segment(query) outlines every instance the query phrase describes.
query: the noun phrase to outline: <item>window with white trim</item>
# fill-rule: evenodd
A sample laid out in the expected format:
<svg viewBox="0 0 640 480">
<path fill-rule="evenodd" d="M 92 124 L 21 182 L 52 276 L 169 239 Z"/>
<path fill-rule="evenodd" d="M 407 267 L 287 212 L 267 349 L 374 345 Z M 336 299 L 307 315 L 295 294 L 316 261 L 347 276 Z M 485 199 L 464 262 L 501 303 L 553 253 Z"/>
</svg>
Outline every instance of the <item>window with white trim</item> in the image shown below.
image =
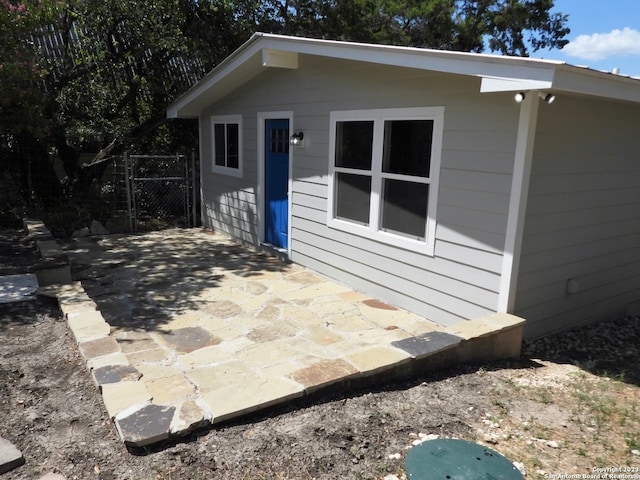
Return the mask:
<svg viewBox="0 0 640 480">
<path fill-rule="evenodd" d="M 242 115 L 233 115 L 231 116 L 215 116 L 211 117 L 212 159 L 212 170 L 215 172 L 235 176 L 242 176 Z"/>
<path fill-rule="evenodd" d="M 432 254 L 435 235 L 435 222 L 437 186 L 442 142 L 444 107 L 427 107 L 421 108 L 346 111 L 332 112 L 330 118 L 330 169 L 328 225 L 332 227 L 405 248 Z"/>
</svg>

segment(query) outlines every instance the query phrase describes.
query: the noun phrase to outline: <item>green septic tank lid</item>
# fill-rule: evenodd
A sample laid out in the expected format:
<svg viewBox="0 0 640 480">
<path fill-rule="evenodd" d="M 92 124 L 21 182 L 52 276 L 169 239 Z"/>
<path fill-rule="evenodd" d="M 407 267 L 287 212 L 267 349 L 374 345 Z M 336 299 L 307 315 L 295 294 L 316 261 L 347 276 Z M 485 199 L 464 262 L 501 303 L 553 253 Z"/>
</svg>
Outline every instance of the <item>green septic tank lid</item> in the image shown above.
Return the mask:
<svg viewBox="0 0 640 480">
<path fill-rule="evenodd" d="M 523 480 L 523 476 L 509 460 L 490 448 L 474 443 L 462 440 L 450 439 L 435 439 L 437 440 L 426 441 L 410 449 L 407 455 L 405 463 L 408 480 Z"/>
</svg>

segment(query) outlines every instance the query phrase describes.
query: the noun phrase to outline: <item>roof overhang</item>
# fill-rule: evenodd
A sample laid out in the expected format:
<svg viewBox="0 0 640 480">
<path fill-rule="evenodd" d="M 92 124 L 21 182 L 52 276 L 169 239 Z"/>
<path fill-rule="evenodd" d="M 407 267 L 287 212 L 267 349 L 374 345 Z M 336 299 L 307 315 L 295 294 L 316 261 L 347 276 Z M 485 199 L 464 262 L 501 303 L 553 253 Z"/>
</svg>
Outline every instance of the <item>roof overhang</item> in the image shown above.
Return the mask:
<svg viewBox="0 0 640 480">
<path fill-rule="evenodd" d="M 323 40 L 257 33 L 167 108 L 168 118 L 183 117 L 198 117 L 203 108 L 216 102 L 268 68 L 297 69 L 299 55 L 310 55 L 446 73 L 472 76 L 481 78 L 481 92 L 505 92 L 535 90 L 551 90 L 598 96 L 623 101 L 640 102 L 640 79 L 632 78 L 570 65 L 559 61 L 403 47 Z"/>
</svg>

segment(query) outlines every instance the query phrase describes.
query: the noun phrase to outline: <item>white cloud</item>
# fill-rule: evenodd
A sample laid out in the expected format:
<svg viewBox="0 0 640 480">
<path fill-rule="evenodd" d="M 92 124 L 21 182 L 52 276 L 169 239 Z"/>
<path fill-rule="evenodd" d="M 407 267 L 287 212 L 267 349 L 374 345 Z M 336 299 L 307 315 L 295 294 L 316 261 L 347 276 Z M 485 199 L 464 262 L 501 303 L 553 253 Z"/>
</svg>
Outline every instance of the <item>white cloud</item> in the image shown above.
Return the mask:
<svg viewBox="0 0 640 480">
<path fill-rule="evenodd" d="M 563 52 L 570 56 L 595 61 L 601 60 L 611 56 L 628 55 L 640 55 L 640 31 L 626 27 L 622 30 L 616 29 L 608 33 L 596 33 L 589 35 L 580 35 L 563 48 Z"/>
</svg>

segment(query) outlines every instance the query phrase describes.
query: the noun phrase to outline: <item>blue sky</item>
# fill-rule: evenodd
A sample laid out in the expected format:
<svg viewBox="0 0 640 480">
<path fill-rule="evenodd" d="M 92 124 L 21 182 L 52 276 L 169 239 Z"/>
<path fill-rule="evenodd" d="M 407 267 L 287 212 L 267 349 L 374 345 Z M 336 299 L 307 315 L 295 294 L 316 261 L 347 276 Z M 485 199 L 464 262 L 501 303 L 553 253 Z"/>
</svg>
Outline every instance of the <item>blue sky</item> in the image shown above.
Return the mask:
<svg viewBox="0 0 640 480">
<path fill-rule="evenodd" d="M 561 50 L 531 52 L 531 57 L 559 60 L 576 65 L 588 66 L 593 69 L 611 71 L 615 68 L 619 68 L 621 74 L 640 77 L 640 0 L 555 0 L 555 10 L 569 15 L 568 25 L 572 32 L 566 38 L 571 42 Z"/>
</svg>

